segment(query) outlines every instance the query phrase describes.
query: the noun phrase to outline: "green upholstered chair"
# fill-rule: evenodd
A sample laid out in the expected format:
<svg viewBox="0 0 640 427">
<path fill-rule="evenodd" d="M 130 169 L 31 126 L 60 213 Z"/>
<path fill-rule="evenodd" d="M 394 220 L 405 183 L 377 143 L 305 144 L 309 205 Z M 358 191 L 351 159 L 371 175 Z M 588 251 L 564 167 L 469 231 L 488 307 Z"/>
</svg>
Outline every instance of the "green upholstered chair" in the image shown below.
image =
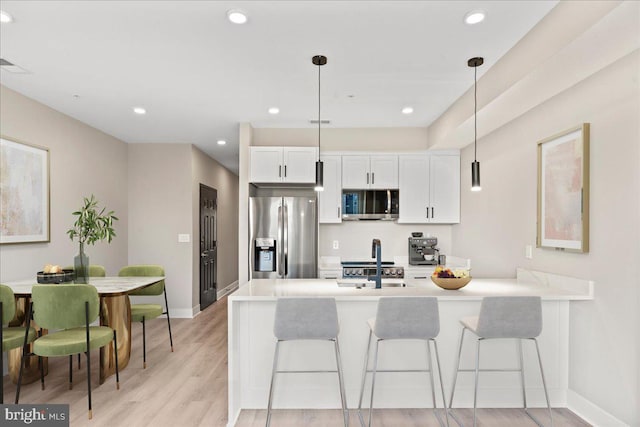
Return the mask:
<svg viewBox="0 0 640 427">
<path fill-rule="evenodd" d="M 23 327 L 4 327 L 14 318 L 16 309 L 15 298 L 12 289 L 4 285 L 0 285 L 0 341 L 2 344 L 0 351 L 0 367 L 2 367 L 4 362 L 3 358 L 4 352 L 13 349 L 18 348 L 31 342 L 35 339 L 36 335 L 35 329 L 29 326 L 29 322 L 26 322 L 27 326 Z M 3 395 L 3 381 L 0 385 L 0 404 L 4 404 Z M 26 336 L 26 344 L 25 341 L 25 334 Z"/>
<path fill-rule="evenodd" d="M 34 342 L 32 354 L 45 357 L 68 356 L 80 353 L 86 353 L 88 394 L 88 418 L 92 419 L 91 392 L 91 373 L 90 350 L 103 347 L 113 342 L 116 366 L 116 386 L 119 390 L 119 376 L 117 352 L 117 335 L 114 329 L 104 326 L 89 326 L 92 322 L 96 320 L 99 314 L 99 297 L 95 286 L 83 284 L 60 284 L 58 285 L 34 285 L 32 289 L 32 302 L 29 307 L 28 319 L 33 312 L 33 319 L 42 328 L 56 331 L 37 338 Z M 15 403 L 18 405 L 24 360 L 27 355 L 23 353 L 19 376 Z M 41 369 L 41 381 L 44 389 L 44 375 Z"/>
<path fill-rule="evenodd" d="M 98 265 L 90 265 L 89 268 L 89 277 L 106 277 L 106 271 L 104 266 Z M 63 268 L 66 270 L 73 270 L 75 266 L 68 266 Z"/>
<path fill-rule="evenodd" d="M 106 277 L 106 270 L 104 266 L 98 265 L 89 265 L 89 277 Z M 82 368 L 81 367 L 81 356 L 82 355 L 78 354 L 78 369 Z M 65 270 L 73 270 L 75 266 L 69 266 L 62 268 Z M 69 368 L 72 369 L 72 361 L 70 358 L 70 363 Z"/>
<path fill-rule="evenodd" d="M 131 320 L 137 322 L 141 322 L 143 330 L 143 368 L 146 368 L 146 329 L 145 324 L 146 320 L 154 319 L 166 313 L 171 349 L 173 353 L 173 345 L 167 297 L 165 285 L 165 281 L 162 280 L 149 286 L 129 293 L 132 296 L 156 296 L 164 294 L 165 306 L 165 311 L 160 304 L 131 304 Z M 119 273 L 119 276 L 165 276 L 163 267 L 156 265 L 133 265 L 122 268 Z"/>
</svg>

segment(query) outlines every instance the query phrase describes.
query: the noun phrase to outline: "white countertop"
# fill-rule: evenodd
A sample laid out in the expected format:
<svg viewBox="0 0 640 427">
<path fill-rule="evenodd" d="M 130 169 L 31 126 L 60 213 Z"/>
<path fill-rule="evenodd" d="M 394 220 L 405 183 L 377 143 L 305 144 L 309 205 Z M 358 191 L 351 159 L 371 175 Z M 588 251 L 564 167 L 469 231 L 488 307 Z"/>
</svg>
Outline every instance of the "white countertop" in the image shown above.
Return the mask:
<svg viewBox="0 0 640 427">
<path fill-rule="evenodd" d="M 228 296 L 231 301 L 275 300 L 279 297 L 334 297 L 338 300 L 371 300 L 383 296 L 433 296 L 443 300 L 479 300 L 487 296 L 510 296 L 521 295 L 540 296 L 544 300 L 593 300 L 593 282 L 568 277 L 564 281 L 562 276 L 551 275 L 519 269 L 517 279 L 472 279 L 470 283 L 460 290 L 445 290 L 438 287 L 429 279 L 403 279 L 408 287 L 384 287 L 380 289 L 347 287 L 339 286 L 337 282 L 346 282 L 350 280 L 338 279 L 254 279 L 244 284 L 235 292 Z M 351 281 L 364 282 L 356 279 Z"/>
</svg>

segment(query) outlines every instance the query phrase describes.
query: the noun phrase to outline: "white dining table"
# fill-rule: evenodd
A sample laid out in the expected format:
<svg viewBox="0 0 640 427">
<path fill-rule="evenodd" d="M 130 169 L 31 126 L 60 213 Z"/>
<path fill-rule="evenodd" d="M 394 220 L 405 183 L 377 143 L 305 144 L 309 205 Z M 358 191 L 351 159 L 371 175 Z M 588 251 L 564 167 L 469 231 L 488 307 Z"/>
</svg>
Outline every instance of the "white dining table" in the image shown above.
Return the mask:
<svg viewBox="0 0 640 427">
<path fill-rule="evenodd" d="M 97 288 L 100 299 L 100 324 L 115 329 L 118 337 L 118 355 L 119 369 L 125 368 L 129 362 L 131 350 L 131 309 L 129 293 L 152 285 L 166 278 L 162 276 L 149 276 L 123 277 L 116 276 L 112 277 L 89 277 L 89 284 Z M 38 282 L 33 279 L 16 280 L 2 283 L 11 288 L 17 299 L 17 313 L 26 313 L 33 286 Z M 115 374 L 115 353 L 111 345 L 100 348 L 100 381 L 101 385 L 110 375 Z M 8 364 L 10 376 L 13 382 L 17 383 L 22 354 L 22 348 L 9 351 Z M 33 357 L 26 360 L 23 376 L 23 384 L 39 380 L 39 373 L 37 357 Z M 56 286 L 54 283 L 49 286 Z"/>
</svg>

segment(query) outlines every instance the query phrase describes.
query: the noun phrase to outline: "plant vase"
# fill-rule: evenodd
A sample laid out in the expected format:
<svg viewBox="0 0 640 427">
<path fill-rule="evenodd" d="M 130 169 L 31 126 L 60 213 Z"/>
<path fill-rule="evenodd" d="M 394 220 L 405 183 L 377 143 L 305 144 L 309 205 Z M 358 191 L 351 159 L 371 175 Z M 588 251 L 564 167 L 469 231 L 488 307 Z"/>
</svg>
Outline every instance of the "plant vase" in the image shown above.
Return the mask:
<svg viewBox="0 0 640 427">
<path fill-rule="evenodd" d="M 74 257 L 74 264 L 75 278 L 74 283 L 80 283 L 85 284 L 89 283 L 89 259 L 84 250 L 84 244 L 80 243 L 79 248 L 79 254 Z"/>
</svg>

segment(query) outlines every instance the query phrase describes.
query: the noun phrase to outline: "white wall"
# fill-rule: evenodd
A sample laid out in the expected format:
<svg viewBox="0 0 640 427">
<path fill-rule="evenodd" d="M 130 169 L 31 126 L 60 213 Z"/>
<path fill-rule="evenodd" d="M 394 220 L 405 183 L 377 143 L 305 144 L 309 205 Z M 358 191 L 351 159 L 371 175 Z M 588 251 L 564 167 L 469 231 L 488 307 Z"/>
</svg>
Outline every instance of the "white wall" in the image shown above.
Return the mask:
<svg viewBox="0 0 640 427">
<path fill-rule="evenodd" d="M 400 224 L 390 221 L 346 221 L 340 224 L 321 224 L 319 236 L 319 256 L 339 256 L 342 260 L 353 261 L 366 261 L 371 259 L 371 247 L 372 239 L 379 238 L 382 244 L 382 256 L 384 261 L 393 261 L 394 256 L 408 256 L 408 239 L 412 232 L 423 232 L 424 236 L 430 235 L 438 238 L 438 245 L 441 254 L 450 255 L 458 255 L 452 252 L 451 225 L 417 225 Z M 339 249 L 333 249 L 333 240 L 339 241 Z"/>
<path fill-rule="evenodd" d="M 191 146 L 187 144 L 128 144 L 129 166 L 128 196 L 129 200 L 129 264 L 159 264 L 165 268 L 167 294 L 171 315 L 178 317 L 189 317 L 198 311 L 198 306 L 193 301 L 192 276 L 192 262 L 193 252 L 191 243 L 178 243 L 177 234 L 192 234 L 192 203 Z M 162 301 L 161 297 L 157 297 L 157 301 Z"/>
<path fill-rule="evenodd" d="M 453 246 L 457 254 L 473 259 L 475 276 L 513 276 L 516 266 L 595 280 L 595 301 L 571 303 L 570 389 L 629 425 L 640 426 L 639 402 L 640 356 L 640 270 L 637 263 L 640 258 L 640 133 L 638 122 L 640 115 L 640 92 L 638 86 L 640 51 L 636 50 L 481 139 L 478 148 L 478 157 L 482 166 L 482 192 L 465 191 L 464 183 L 469 182 L 473 146 L 462 151 L 462 223 L 453 227 Z M 563 253 L 546 249 L 535 249 L 532 261 L 524 258 L 525 245 L 535 245 L 536 233 L 537 141 L 583 122 L 591 123 L 590 253 L 584 254 Z"/>
<path fill-rule="evenodd" d="M 5 137 L 48 148 L 50 155 L 50 223 L 51 237 L 49 243 L 10 244 L 0 246 L 0 280 L 5 281 L 32 278 L 48 263 L 64 266 L 73 265 L 73 258 L 78 252 L 78 244 L 70 240 L 65 232 L 72 227 L 75 218 L 71 213 L 80 207 L 84 197 L 94 194 L 102 206 L 114 211 L 119 218 L 115 225 L 116 236 L 111 243 L 101 242 L 86 248 L 91 263 L 105 266 L 108 274 L 115 274 L 127 261 L 128 220 L 127 179 L 127 147 L 125 143 L 117 139 L 5 87 L 0 85 L 0 132 Z"/>
</svg>

